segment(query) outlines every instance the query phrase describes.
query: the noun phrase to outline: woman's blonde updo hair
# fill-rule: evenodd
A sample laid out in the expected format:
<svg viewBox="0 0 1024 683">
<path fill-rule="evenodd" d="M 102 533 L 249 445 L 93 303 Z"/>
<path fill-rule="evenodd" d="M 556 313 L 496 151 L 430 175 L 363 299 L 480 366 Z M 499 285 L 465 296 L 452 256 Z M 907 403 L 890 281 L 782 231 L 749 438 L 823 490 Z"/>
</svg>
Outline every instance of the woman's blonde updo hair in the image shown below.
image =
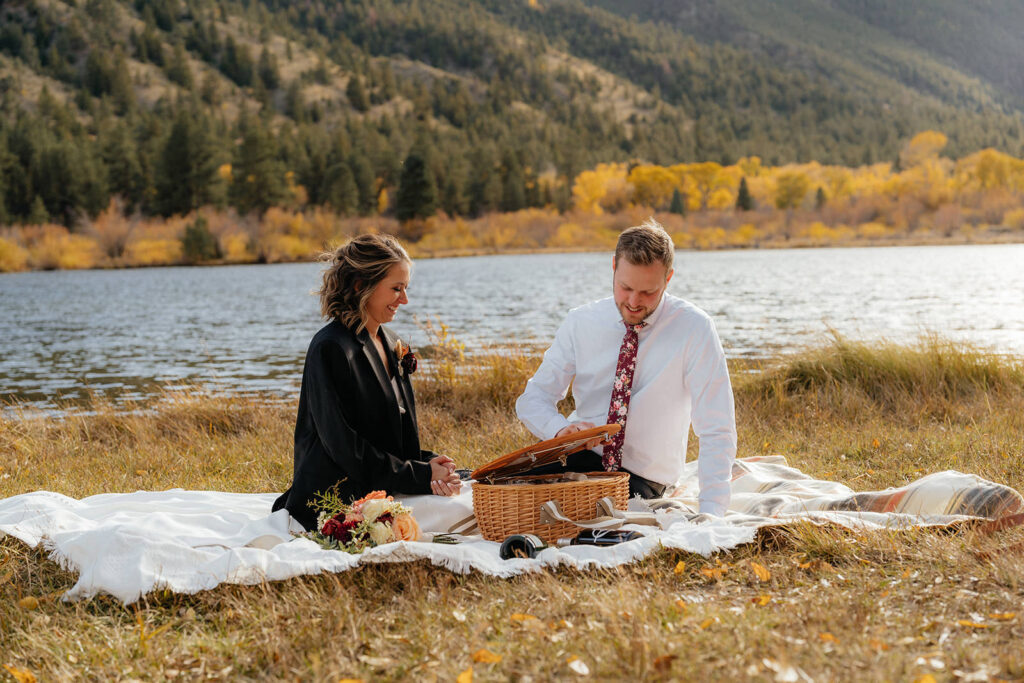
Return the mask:
<svg viewBox="0 0 1024 683">
<path fill-rule="evenodd" d="M 397 239 L 388 235 L 368 235 L 359 236 L 334 251 L 323 255 L 322 259 L 330 264 L 323 274 L 323 282 L 319 292 L 322 316 L 339 321 L 358 334 L 365 326 L 367 301 L 376 285 L 385 277 L 392 266 L 403 262 L 411 264 L 410 258 Z"/>
</svg>

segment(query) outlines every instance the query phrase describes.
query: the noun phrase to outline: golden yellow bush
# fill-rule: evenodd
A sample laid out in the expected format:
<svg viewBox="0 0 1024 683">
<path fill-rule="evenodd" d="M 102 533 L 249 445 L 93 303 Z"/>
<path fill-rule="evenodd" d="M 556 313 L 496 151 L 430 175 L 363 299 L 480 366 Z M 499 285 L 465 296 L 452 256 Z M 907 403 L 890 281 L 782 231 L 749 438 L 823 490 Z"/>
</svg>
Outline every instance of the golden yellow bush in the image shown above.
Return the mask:
<svg viewBox="0 0 1024 683">
<path fill-rule="evenodd" d="M 12 272 L 25 270 L 29 260 L 29 252 L 12 240 L 6 239 L 0 236 L 0 272 Z"/>
<path fill-rule="evenodd" d="M 247 262 L 253 260 L 254 256 L 249 248 L 249 238 L 247 234 L 240 232 L 232 232 L 221 237 L 220 241 L 220 245 L 223 256 L 226 261 L 234 263 Z"/>
<path fill-rule="evenodd" d="M 129 265 L 138 266 L 147 266 L 170 265 L 181 263 L 183 254 L 183 246 L 179 239 L 157 239 L 142 239 L 129 243 L 125 253 L 125 260 Z"/>
<path fill-rule="evenodd" d="M 259 249 L 266 261 L 271 263 L 275 262 L 294 261 L 314 258 L 320 250 L 314 241 L 309 239 L 289 234 L 273 234 L 260 238 L 258 243 Z"/>
<path fill-rule="evenodd" d="M 883 224 L 876 222 L 869 222 L 858 226 L 857 231 L 858 237 L 869 239 L 875 239 L 885 237 L 893 232 Z"/>
<path fill-rule="evenodd" d="M 1019 208 L 1005 212 L 1002 222 L 1004 226 L 1016 229 L 1024 228 L 1024 208 Z"/>
<path fill-rule="evenodd" d="M 23 231 L 29 254 L 29 261 L 34 268 L 46 270 L 93 268 L 100 258 L 100 249 L 95 240 L 81 235 L 73 235 L 63 226 L 51 224 L 27 227 Z"/>
<path fill-rule="evenodd" d="M 547 242 L 547 246 L 557 248 L 563 248 L 585 246 L 586 240 L 586 233 L 581 226 L 573 222 L 567 222 L 558 226 L 554 234 Z"/>
</svg>

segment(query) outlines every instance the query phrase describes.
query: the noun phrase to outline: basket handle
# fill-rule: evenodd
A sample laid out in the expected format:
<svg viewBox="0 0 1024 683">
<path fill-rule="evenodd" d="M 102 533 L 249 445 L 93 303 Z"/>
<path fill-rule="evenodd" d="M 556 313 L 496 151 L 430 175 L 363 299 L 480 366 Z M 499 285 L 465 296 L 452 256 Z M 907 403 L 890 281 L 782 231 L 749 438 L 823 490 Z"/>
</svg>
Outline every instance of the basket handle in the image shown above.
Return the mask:
<svg viewBox="0 0 1024 683">
<path fill-rule="evenodd" d="M 572 520 L 562 511 L 557 500 L 547 501 L 540 506 L 539 521 L 544 524 L 569 523 L 581 528 L 592 529 L 618 529 L 626 523 L 656 526 L 660 525 L 654 513 L 630 512 L 615 509 L 613 500 L 609 497 L 605 497 L 596 502 L 596 516 L 589 520 Z"/>
</svg>

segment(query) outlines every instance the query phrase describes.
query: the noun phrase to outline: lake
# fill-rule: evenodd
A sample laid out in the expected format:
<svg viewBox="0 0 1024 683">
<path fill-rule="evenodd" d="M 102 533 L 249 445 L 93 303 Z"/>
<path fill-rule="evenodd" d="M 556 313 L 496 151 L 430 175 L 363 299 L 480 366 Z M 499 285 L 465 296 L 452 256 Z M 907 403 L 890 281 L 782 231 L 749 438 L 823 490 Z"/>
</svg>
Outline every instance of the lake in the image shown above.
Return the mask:
<svg viewBox="0 0 1024 683">
<path fill-rule="evenodd" d="M 0 400 L 20 399 L 45 408 L 59 398 L 78 399 L 93 393 L 127 397 L 143 397 L 159 386 L 200 383 L 222 391 L 292 395 L 297 391 L 306 345 L 321 324 L 313 291 L 319 285 L 320 264 L 267 265 L 0 274 Z M 908 340 L 932 331 L 949 338 L 973 342 L 1003 353 L 1024 354 L 1024 245 L 947 246 L 702 252 L 679 252 L 669 291 L 695 303 L 713 316 L 728 356 L 765 357 L 826 341 L 830 327 L 851 338 Z M 442 320 L 470 352 L 484 344 L 516 342 L 547 345 L 568 308 L 611 294 L 611 254 L 502 255 L 417 261 L 407 304 L 391 327 L 417 347 L 428 339 L 414 318 Z"/>
</svg>

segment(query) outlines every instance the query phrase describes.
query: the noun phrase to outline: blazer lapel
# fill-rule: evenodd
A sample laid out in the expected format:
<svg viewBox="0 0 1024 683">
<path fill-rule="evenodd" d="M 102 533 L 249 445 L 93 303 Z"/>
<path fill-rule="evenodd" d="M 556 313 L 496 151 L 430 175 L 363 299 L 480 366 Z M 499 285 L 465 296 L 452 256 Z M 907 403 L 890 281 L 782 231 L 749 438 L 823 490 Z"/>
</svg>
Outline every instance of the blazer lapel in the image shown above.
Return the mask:
<svg viewBox="0 0 1024 683">
<path fill-rule="evenodd" d="M 400 390 L 402 403 L 406 410 L 406 414 L 411 420 L 414 428 L 416 428 L 416 417 L 411 388 L 411 381 L 407 374 L 399 371 L 401 360 L 396 354 L 394 350 L 397 346 L 399 338 L 393 334 L 390 330 L 382 326 L 386 347 L 386 351 L 391 363 L 392 369 L 398 378 L 396 383 Z"/>
<path fill-rule="evenodd" d="M 358 335 L 363 347 L 363 351 L 374 371 L 389 406 L 388 413 L 389 424 L 400 445 L 402 441 L 402 434 L 399 409 L 392 384 L 375 346 L 368 333 L 365 329 Z"/>
</svg>

